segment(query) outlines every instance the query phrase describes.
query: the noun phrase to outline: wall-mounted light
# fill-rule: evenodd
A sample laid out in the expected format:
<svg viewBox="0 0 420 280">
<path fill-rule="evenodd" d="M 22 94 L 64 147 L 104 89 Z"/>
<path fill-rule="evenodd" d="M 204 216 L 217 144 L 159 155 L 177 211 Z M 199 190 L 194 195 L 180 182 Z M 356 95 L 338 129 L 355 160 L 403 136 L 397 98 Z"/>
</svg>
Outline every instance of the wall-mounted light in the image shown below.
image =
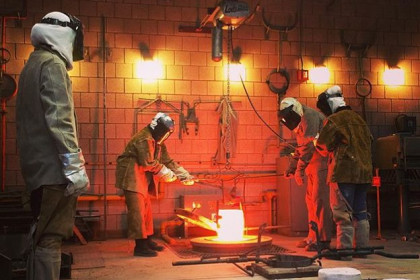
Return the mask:
<svg viewBox="0 0 420 280">
<path fill-rule="evenodd" d="M 404 85 L 405 80 L 404 77 L 404 71 L 398 67 L 389 67 L 391 68 L 385 70 L 383 76 L 383 80 L 385 85 L 392 86 Z"/>
<path fill-rule="evenodd" d="M 145 81 L 155 81 L 155 80 L 163 78 L 163 70 L 161 62 L 157 60 L 145 59 L 147 60 L 142 60 L 137 62 L 136 65 L 136 69 L 135 73 L 137 78 L 141 78 Z"/>
<path fill-rule="evenodd" d="M 245 76 L 246 72 L 245 70 L 245 66 L 239 63 L 230 63 L 228 67 L 228 65 L 224 65 L 224 76 L 226 80 L 229 77 L 230 80 L 231 81 L 237 82 L 242 80 L 245 81 Z M 228 69 L 229 67 L 229 76 L 228 75 Z"/>
<path fill-rule="evenodd" d="M 310 82 L 317 84 L 321 84 L 328 83 L 330 79 L 330 73 L 327 67 L 323 66 L 318 66 L 309 70 L 309 78 Z"/>
</svg>

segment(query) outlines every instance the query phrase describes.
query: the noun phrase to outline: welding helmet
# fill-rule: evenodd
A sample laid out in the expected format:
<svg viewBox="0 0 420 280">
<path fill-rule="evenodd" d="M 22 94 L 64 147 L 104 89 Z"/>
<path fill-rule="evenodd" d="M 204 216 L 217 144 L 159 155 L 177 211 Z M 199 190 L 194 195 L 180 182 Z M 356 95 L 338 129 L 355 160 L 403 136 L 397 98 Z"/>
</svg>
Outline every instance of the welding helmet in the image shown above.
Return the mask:
<svg viewBox="0 0 420 280">
<path fill-rule="evenodd" d="M 173 133 L 174 129 L 175 123 L 167 114 L 160 112 L 155 115 L 155 116 L 152 120 L 149 126 L 151 130 L 152 136 L 158 144 L 161 144 Z"/>
<path fill-rule="evenodd" d="M 70 27 L 75 33 L 75 38 L 73 44 L 73 61 L 83 60 L 84 56 L 83 57 L 84 45 L 83 46 L 84 39 L 83 26 L 81 21 L 78 18 L 67 13 L 55 12 L 51 12 L 42 18 L 41 23 L 57 25 L 64 27 Z M 65 16 L 68 16 L 68 21 L 67 19 Z"/>
<path fill-rule="evenodd" d="M 329 88 L 325 91 L 323 93 L 319 94 L 317 98 L 317 102 L 316 106 L 324 115 L 328 116 L 335 112 L 337 108 L 341 106 L 345 106 L 345 103 L 343 97 L 341 88 L 339 86 L 335 85 L 335 86 Z"/>
<path fill-rule="evenodd" d="M 287 97 L 282 100 L 280 104 L 280 108 L 278 112 L 278 117 L 283 124 L 288 128 L 291 130 L 293 130 L 300 124 L 303 113 L 302 105 L 295 98 Z"/>
</svg>

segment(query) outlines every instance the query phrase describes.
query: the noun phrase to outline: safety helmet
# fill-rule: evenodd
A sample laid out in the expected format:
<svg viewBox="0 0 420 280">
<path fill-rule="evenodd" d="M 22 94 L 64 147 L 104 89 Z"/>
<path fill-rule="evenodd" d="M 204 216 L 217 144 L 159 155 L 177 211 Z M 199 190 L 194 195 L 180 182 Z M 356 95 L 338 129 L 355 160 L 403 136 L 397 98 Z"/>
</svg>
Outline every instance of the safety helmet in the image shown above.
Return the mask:
<svg viewBox="0 0 420 280">
<path fill-rule="evenodd" d="M 319 94 L 317 98 L 317 102 L 316 106 L 324 115 L 328 116 L 335 112 L 336 109 L 340 106 L 345 105 L 343 98 L 342 92 L 341 88 L 337 85 L 334 86 L 329 88 L 325 91 L 323 93 Z"/>
<path fill-rule="evenodd" d="M 151 130 L 152 136 L 158 144 L 161 144 L 173 133 L 174 129 L 175 123 L 167 114 L 160 112 L 155 115 L 155 116 L 152 120 L 149 126 Z"/>
<path fill-rule="evenodd" d="M 67 13 L 55 12 L 51 12 L 46 15 L 42 18 L 41 23 L 47 24 L 58 25 L 64 27 L 69 27 L 75 31 L 76 35 L 73 44 L 73 61 L 83 60 L 84 56 L 83 54 L 84 50 L 83 40 L 84 42 L 83 24 L 78 18 Z M 68 21 L 67 19 L 65 16 L 68 16 Z"/>
<path fill-rule="evenodd" d="M 278 117 L 283 124 L 288 128 L 293 131 L 300 123 L 303 115 L 303 110 L 302 106 L 300 102 L 294 98 L 290 97 L 287 97 L 282 100 L 280 104 L 280 108 L 278 112 Z"/>
</svg>

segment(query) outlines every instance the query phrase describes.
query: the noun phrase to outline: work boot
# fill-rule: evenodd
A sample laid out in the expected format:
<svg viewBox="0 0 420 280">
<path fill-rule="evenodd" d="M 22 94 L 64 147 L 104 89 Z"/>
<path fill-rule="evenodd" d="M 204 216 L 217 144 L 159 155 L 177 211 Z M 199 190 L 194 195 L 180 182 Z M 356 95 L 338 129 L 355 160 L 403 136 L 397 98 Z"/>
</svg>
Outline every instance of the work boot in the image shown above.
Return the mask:
<svg viewBox="0 0 420 280">
<path fill-rule="evenodd" d="M 330 241 L 319 241 L 320 251 L 326 250 L 330 249 Z M 306 251 L 318 252 L 318 245 L 316 243 L 312 243 L 308 245 L 305 248 Z"/>
<path fill-rule="evenodd" d="M 27 261 L 27 279 L 59 279 L 60 274 L 61 258 L 61 248 L 43 248 L 38 246 L 34 250 L 31 250 L 30 254 Z"/>
<path fill-rule="evenodd" d="M 368 247 L 369 239 L 369 234 L 370 228 L 369 221 L 365 219 L 365 220 L 358 221 L 354 221 L 355 235 L 355 246 L 356 250 L 360 248 L 364 248 Z M 360 258 L 367 258 L 367 255 L 356 255 L 353 257 Z"/>
<path fill-rule="evenodd" d="M 151 236 L 148 236 L 147 241 L 148 247 L 153 250 L 156 251 L 163 251 L 164 249 L 165 248 L 154 241 L 153 240 Z"/>
<path fill-rule="evenodd" d="M 153 257 L 157 256 L 158 255 L 156 251 L 150 249 L 148 245 L 147 239 L 135 239 L 136 245 L 134 249 L 134 256 Z"/>
<path fill-rule="evenodd" d="M 353 226 L 344 226 L 338 225 L 337 228 L 337 249 L 341 249 L 343 253 L 347 251 L 343 250 L 344 249 L 349 249 L 349 251 L 352 251 L 353 246 L 353 242 L 354 230 Z M 351 256 L 342 256 L 341 255 L 340 260 L 347 261 L 351 261 L 353 256 L 349 255 Z"/>
<path fill-rule="evenodd" d="M 303 239 L 303 240 L 297 242 L 296 245 L 297 248 L 304 248 L 311 244 L 312 243 L 307 240 L 308 239 Z"/>
<path fill-rule="evenodd" d="M 368 247 L 369 239 L 369 234 L 370 228 L 369 221 L 365 219 L 366 220 L 356 221 L 354 222 L 355 234 L 355 248 L 364 248 Z"/>
</svg>

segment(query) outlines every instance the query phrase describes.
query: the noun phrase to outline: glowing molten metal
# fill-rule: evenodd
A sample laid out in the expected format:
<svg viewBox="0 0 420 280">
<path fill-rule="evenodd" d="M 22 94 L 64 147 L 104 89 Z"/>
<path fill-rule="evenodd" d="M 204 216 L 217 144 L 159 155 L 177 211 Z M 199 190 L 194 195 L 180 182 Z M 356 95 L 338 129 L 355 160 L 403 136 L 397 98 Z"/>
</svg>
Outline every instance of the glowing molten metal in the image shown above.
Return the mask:
<svg viewBox="0 0 420 280">
<path fill-rule="evenodd" d="M 218 222 L 219 226 L 217 229 L 217 241 L 240 241 L 244 239 L 244 215 L 242 209 L 219 209 L 219 218 Z"/>
</svg>

